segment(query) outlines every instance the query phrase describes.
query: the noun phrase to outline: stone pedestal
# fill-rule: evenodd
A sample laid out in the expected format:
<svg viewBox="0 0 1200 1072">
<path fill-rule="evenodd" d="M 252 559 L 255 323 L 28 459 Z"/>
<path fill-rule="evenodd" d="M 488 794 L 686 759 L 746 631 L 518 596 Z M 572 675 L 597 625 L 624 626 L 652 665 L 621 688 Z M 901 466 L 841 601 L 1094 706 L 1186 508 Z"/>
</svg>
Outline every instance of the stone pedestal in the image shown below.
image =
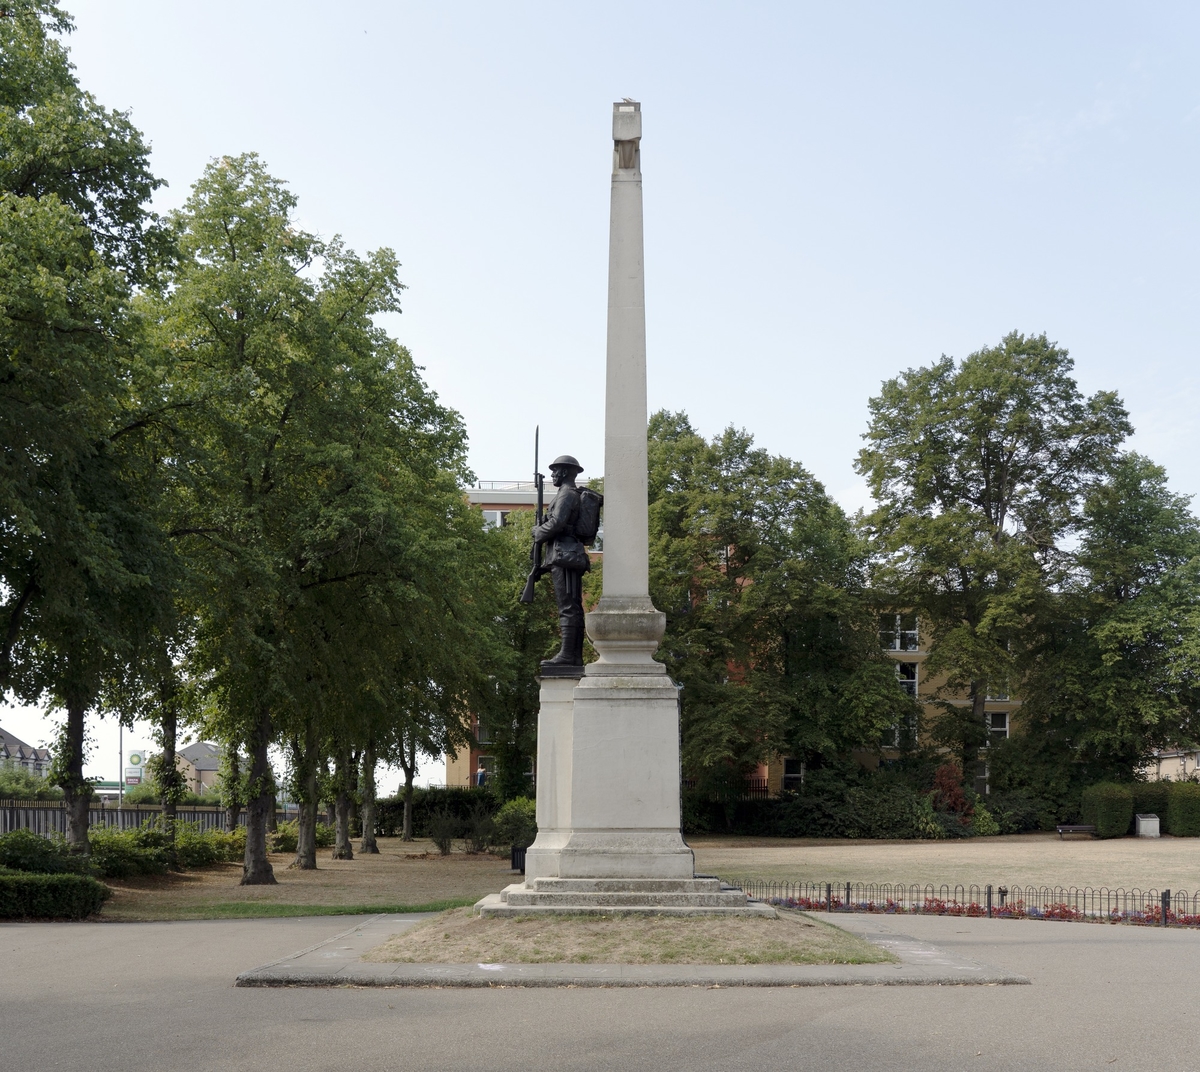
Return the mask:
<svg viewBox="0 0 1200 1072">
<path fill-rule="evenodd" d="M 651 662 L 616 674 L 604 672 L 605 664 L 593 663 L 578 682 L 560 678 L 542 680 L 538 744 L 537 838 L 526 853 L 526 880 L 587 878 L 692 879 L 693 855 L 680 836 L 678 693 L 661 664 Z"/>
</svg>

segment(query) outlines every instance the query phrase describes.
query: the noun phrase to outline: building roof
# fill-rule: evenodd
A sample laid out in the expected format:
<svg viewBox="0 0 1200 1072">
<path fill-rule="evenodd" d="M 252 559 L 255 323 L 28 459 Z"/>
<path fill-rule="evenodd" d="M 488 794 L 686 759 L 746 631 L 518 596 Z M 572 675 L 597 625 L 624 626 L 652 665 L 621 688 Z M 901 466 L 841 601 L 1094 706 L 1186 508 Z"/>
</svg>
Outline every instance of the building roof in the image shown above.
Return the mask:
<svg viewBox="0 0 1200 1072">
<path fill-rule="evenodd" d="M 27 744 L 0 727 L 0 761 L 12 759 L 24 760 L 29 759 L 50 760 L 50 753 L 48 749 L 34 747 Z"/>
<path fill-rule="evenodd" d="M 223 751 L 222 746 L 210 742 L 200 741 L 177 750 L 177 756 L 182 757 L 198 771 L 219 769 Z"/>
</svg>

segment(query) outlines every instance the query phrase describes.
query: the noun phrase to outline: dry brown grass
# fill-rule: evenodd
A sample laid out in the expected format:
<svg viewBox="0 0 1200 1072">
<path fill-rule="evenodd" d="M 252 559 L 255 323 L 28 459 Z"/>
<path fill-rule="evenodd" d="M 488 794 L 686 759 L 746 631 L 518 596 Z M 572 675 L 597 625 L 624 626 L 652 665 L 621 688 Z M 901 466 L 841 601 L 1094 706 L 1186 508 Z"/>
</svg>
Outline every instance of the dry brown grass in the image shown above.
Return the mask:
<svg viewBox="0 0 1200 1072">
<path fill-rule="evenodd" d="M 403 843 L 397 839 L 380 838 L 380 855 L 358 855 L 351 861 L 331 860 L 329 850 L 319 850 L 317 871 L 288 870 L 291 854 L 274 854 L 270 857 L 278 884 L 270 886 L 240 886 L 241 864 L 226 864 L 187 873 L 107 881 L 116 894 L 102 910 L 102 920 L 150 920 L 363 913 L 474 902 L 486 894 L 499 891 L 515 879 L 506 861 L 493 856 L 456 853 L 444 858 L 426 842 Z"/>
<path fill-rule="evenodd" d="M 634 964 L 831 964 L 891 962 L 896 957 L 850 934 L 798 913 L 781 912 L 778 919 L 755 917 L 540 916 L 534 917 L 481 918 L 466 908 L 448 911 L 395 937 L 363 957 L 369 961 L 419 963 L 607 963 Z"/>
<path fill-rule="evenodd" d="M 1105 840 L 1071 837 L 1061 840 L 1055 832 L 945 841 L 876 841 L 689 837 L 695 853 L 697 871 L 726 877 L 751 877 L 789 881 L 962 884 L 986 884 L 1161 888 L 1200 890 L 1200 838 L 1120 839 Z"/>
</svg>

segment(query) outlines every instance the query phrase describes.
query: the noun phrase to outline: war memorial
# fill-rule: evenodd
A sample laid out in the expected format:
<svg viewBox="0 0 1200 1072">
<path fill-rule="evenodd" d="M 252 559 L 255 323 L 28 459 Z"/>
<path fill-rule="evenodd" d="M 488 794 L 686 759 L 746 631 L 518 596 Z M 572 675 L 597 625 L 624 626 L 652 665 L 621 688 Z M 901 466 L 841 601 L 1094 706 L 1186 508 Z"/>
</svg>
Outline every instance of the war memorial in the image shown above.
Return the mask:
<svg viewBox="0 0 1200 1072">
<path fill-rule="evenodd" d="M 535 530 L 535 538 L 554 542 L 550 557 L 563 634 L 562 652 L 542 664 L 538 727 L 537 838 L 527 851 L 525 880 L 481 900 L 476 907 L 484 917 L 546 912 L 773 915 L 775 911 L 711 877 L 695 875 L 693 854 L 680 834 L 679 690 L 654 655 L 665 629 L 665 615 L 650 602 L 648 577 L 647 400 L 640 103 L 626 100 L 614 104 L 606 371 L 604 489 L 605 533 L 602 598 L 585 617 L 587 635 L 599 656 L 595 663 L 582 664 L 582 637 L 576 634 L 581 592 L 570 517 L 580 496 L 561 493 L 581 468 L 573 456 L 560 457 L 552 468 L 560 493 L 550 518 Z"/>
</svg>

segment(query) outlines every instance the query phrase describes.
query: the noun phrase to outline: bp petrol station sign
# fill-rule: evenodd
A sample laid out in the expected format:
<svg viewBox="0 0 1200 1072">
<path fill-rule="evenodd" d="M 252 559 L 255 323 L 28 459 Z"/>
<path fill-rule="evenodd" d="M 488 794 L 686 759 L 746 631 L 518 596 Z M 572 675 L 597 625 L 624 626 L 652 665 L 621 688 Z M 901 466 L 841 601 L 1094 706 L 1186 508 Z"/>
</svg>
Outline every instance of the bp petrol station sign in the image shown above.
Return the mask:
<svg viewBox="0 0 1200 1072">
<path fill-rule="evenodd" d="M 130 752 L 124 772 L 124 779 L 127 786 L 141 784 L 143 779 L 142 773 L 146 757 L 140 752 Z"/>
</svg>

